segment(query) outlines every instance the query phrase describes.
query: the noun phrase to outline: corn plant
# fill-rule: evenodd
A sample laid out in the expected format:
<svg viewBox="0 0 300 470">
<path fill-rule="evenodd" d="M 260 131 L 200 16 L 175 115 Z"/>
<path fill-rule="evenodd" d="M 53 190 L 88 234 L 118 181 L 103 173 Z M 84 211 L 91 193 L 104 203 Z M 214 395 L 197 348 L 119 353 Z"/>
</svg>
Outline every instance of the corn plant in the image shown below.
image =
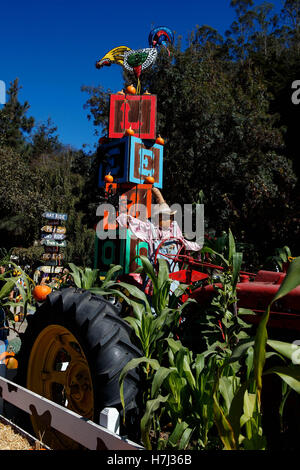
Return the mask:
<svg viewBox="0 0 300 470">
<path fill-rule="evenodd" d="M 293 353 L 295 358 L 296 350 L 300 349 L 295 345 L 289 345 L 289 343 L 283 343 L 274 341 L 268 342 L 267 326 L 270 314 L 270 310 L 273 303 L 287 294 L 300 284 L 300 256 L 291 262 L 286 276 L 281 284 L 279 289 L 263 315 L 258 327 L 255 339 L 254 350 L 254 363 L 255 377 L 257 388 L 259 401 L 261 396 L 262 384 L 262 378 L 266 357 L 266 346 L 267 342 L 275 350 L 288 358 L 292 358 Z M 276 367 L 263 373 L 275 373 L 281 378 L 298 393 L 300 393 L 300 365 L 290 365 L 286 367 Z"/>
<path fill-rule="evenodd" d="M 266 265 L 270 265 L 278 271 L 282 271 L 283 269 L 283 265 L 289 262 L 289 261 L 292 257 L 290 248 L 287 246 L 285 246 L 281 248 L 276 248 L 275 253 L 273 256 L 269 256 L 266 260 Z"/>
<path fill-rule="evenodd" d="M 69 267 L 71 268 L 70 275 L 72 277 L 76 287 L 84 289 L 89 289 L 95 286 L 100 284 L 100 282 L 99 269 L 95 269 L 87 268 L 83 269 L 79 267 L 78 267 L 72 263 L 69 263 Z"/>
<path fill-rule="evenodd" d="M 254 339 L 249 339 L 241 342 L 233 352 L 229 362 L 241 361 L 243 356 L 248 355 L 247 372 L 245 380 L 232 396 L 231 405 L 224 408 L 214 393 L 215 417 L 219 435 L 226 449 L 265 449 L 266 443 L 261 426 L 262 411 L 261 406 L 261 396 L 263 384 L 263 377 L 272 374 L 278 375 L 288 387 L 300 394 L 300 349 L 298 345 L 268 339 L 267 328 L 271 307 L 274 302 L 287 294 L 300 284 L 300 258 L 296 258 L 291 264 L 286 277 L 263 315 L 261 319 Z M 275 353 L 284 363 L 269 368 L 265 368 L 267 358 Z M 241 427 L 246 424 L 245 435 L 241 434 Z M 268 352 L 265 347 L 269 346 L 273 352 Z"/>
<path fill-rule="evenodd" d="M 170 287 L 171 281 L 169 277 L 169 273 L 167 263 L 164 259 L 158 259 L 159 267 L 157 274 L 147 257 L 140 256 L 140 258 L 145 275 L 151 280 L 153 288 L 153 292 L 150 299 L 140 288 L 124 282 L 109 281 L 98 289 L 89 289 L 93 292 L 102 295 L 114 295 L 121 298 L 131 307 L 132 315 L 124 318 L 132 327 L 145 357 L 150 358 L 159 356 L 159 343 L 162 338 L 169 335 L 178 325 L 179 318 L 182 311 L 192 300 L 180 305 L 179 299 L 187 286 L 183 285 L 179 286 L 173 294 L 170 293 Z M 126 290 L 126 294 L 121 290 Z"/>
<path fill-rule="evenodd" d="M 124 379 L 129 370 L 133 368 L 138 364 L 145 363 L 151 368 L 152 374 L 151 388 L 148 400 L 145 404 L 145 412 L 141 420 L 141 437 L 146 449 L 152 449 L 152 444 L 150 438 L 150 431 L 154 430 L 157 448 L 161 450 L 167 448 L 185 449 L 189 447 L 192 439 L 195 443 L 192 448 L 206 448 L 209 443 L 209 432 L 214 423 L 213 414 L 212 392 L 215 378 L 215 371 L 213 366 L 205 367 L 204 355 L 194 357 L 193 353 L 183 346 L 180 341 L 172 338 L 165 338 L 167 357 L 162 365 L 156 360 L 150 360 L 145 357 L 133 360 L 125 366 L 120 377 L 120 387 L 122 396 Z M 164 430 L 168 430 L 168 438 L 164 439 L 160 437 Z M 211 363 L 215 362 L 212 357 Z"/>
<path fill-rule="evenodd" d="M 24 317 L 25 318 L 29 309 L 34 312 L 35 308 L 35 302 L 32 295 L 32 291 L 35 286 L 34 281 L 27 275 L 28 274 L 13 262 L 5 263 L 5 264 L 10 265 L 11 269 L 0 276 L 0 280 L 5 281 L 4 285 L 0 291 L 0 303 L 2 307 L 15 307 L 16 305 L 14 301 L 9 300 L 9 294 L 13 289 L 16 285 L 22 298 L 22 300 L 17 304 L 21 307 L 23 307 Z M 7 309 L 6 311 L 9 319 L 13 321 L 13 314 Z M 13 269 L 17 270 L 20 274 L 16 276 L 13 276 Z"/>
<path fill-rule="evenodd" d="M 204 308 L 200 304 L 192 305 L 190 309 L 185 310 L 185 315 L 186 325 L 182 332 L 183 336 L 183 342 L 189 347 L 192 343 L 198 352 L 207 349 L 212 351 L 222 357 L 230 355 L 233 347 L 240 341 L 248 336 L 246 331 L 251 326 L 243 321 L 237 310 L 237 295 L 236 288 L 242 263 L 242 253 L 237 251 L 235 241 L 230 229 L 228 236 L 222 238 L 220 245 L 223 251 L 227 253 L 227 260 L 222 253 L 217 253 L 209 247 L 204 247 L 203 251 L 210 254 L 222 261 L 223 269 L 218 271 L 218 275 L 212 276 L 210 281 L 214 288 L 214 295 L 209 306 Z M 192 338 L 197 333 L 196 340 Z M 225 241 L 227 242 L 226 248 Z"/>
</svg>

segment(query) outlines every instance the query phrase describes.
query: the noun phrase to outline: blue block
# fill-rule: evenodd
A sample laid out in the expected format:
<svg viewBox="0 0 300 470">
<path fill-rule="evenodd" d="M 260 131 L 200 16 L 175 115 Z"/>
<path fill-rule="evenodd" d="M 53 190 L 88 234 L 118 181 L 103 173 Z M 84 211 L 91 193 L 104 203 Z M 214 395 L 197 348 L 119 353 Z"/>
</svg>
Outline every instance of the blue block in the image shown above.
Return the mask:
<svg viewBox="0 0 300 470">
<path fill-rule="evenodd" d="M 101 187 L 105 186 L 104 176 L 110 173 L 113 177 L 115 183 L 126 183 L 143 184 L 146 176 L 153 176 L 155 179 L 154 187 L 162 188 L 163 184 L 163 146 L 157 144 L 153 141 L 145 140 L 131 136 L 120 139 L 115 139 L 111 142 L 101 146 L 102 160 L 99 167 L 99 181 L 98 186 Z"/>
</svg>

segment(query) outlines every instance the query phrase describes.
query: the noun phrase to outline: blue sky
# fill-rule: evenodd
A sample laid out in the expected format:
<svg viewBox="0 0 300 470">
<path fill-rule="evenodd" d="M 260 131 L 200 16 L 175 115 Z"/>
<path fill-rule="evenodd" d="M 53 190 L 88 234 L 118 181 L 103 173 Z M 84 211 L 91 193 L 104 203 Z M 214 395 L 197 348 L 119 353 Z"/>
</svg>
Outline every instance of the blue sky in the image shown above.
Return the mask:
<svg viewBox="0 0 300 470">
<path fill-rule="evenodd" d="M 98 70 L 94 67 L 96 60 L 101 58 L 112 48 L 123 44 L 131 48 L 147 47 L 148 35 L 152 27 L 164 25 L 168 26 L 185 40 L 188 33 L 195 29 L 196 25 L 210 25 L 222 33 L 228 28 L 234 19 L 234 12 L 230 6 L 230 0 L 166 0 L 146 2 L 142 0 L 135 2 L 123 0 L 87 0 L 83 1 L 75 0 L 15 0 L 0 3 L 0 80 L 5 81 L 6 85 L 18 77 L 23 88 L 19 98 L 22 102 L 27 100 L 31 106 L 29 113 L 39 122 L 45 122 L 49 116 L 58 128 L 59 141 L 80 149 L 84 143 L 89 145 L 86 150 L 91 149 L 96 140 L 92 123 L 87 120 L 87 111 L 82 108 L 89 95 L 80 91 L 81 85 L 102 86 L 116 92 L 122 88 L 122 68 L 116 65 Z M 273 0 L 276 10 L 282 5 L 282 0 Z M 263 3 L 257 0 L 256 4 Z"/>
</svg>

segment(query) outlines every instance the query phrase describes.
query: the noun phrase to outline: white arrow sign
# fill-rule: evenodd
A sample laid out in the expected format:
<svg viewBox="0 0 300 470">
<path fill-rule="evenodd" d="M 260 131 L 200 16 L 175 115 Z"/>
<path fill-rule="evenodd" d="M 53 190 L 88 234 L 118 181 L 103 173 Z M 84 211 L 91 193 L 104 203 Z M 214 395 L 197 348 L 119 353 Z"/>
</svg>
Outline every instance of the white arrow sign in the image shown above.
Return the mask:
<svg viewBox="0 0 300 470">
<path fill-rule="evenodd" d="M 41 240 L 41 244 L 47 246 L 54 246 L 65 247 L 67 246 L 67 242 L 65 241 L 46 240 Z"/>
<path fill-rule="evenodd" d="M 68 215 L 66 214 L 51 212 L 45 212 L 41 215 L 44 217 L 48 219 L 55 219 L 62 220 L 66 221 L 68 219 Z"/>
</svg>

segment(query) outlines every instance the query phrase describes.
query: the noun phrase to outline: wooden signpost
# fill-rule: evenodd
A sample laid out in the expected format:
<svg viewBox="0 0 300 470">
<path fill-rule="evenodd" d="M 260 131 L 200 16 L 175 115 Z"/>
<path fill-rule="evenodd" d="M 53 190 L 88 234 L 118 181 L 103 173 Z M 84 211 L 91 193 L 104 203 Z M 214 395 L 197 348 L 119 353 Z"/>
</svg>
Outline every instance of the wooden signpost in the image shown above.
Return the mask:
<svg viewBox="0 0 300 470">
<path fill-rule="evenodd" d="M 67 221 L 68 217 L 68 215 L 66 214 L 51 212 L 45 212 L 41 215 L 44 217 L 51 220 L 60 220 Z"/>
<path fill-rule="evenodd" d="M 67 246 L 66 237 L 66 228 L 60 224 L 68 219 L 68 215 L 63 213 L 59 213 L 48 211 L 41 215 L 47 219 L 47 224 L 42 226 L 41 231 L 42 231 L 40 244 L 44 246 L 45 251 L 42 256 L 42 260 L 48 262 L 47 271 L 50 274 L 54 274 L 57 264 L 60 264 L 64 258 L 64 254 L 60 252 L 60 248 L 64 248 Z"/>
<path fill-rule="evenodd" d="M 46 225 L 41 228 L 42 231 L 49 233 L 65 234 L 66 232 L 66 228 L 64 227 L 52 225 Z M 55 221 L 53 220 L 50 222 L 52 223 Z M 60 222 L 59 220 L 58 222 Z"/>
<path fill-rule="evenodd" d="M 62 241 L 52 240 L 42 239 L 41 242 L 42 245 L 49 246 L 65 247 L 67 246 L 67 242 L 66 241 Z"/>
<path fill-rule="evenodd" d="M 42 259 L 45 260 L 62 260 L 64 259 L 64 255 L 61 253 L 45 253 L 42 255 Z"/>
<path fill-rule="evenodd" d="M 54 233 L 52 234 L 42 234 L 41 237 L 44 240 L 63 240 L 65 239 L 65 235 L 63 234 Z"/>
</svg>

